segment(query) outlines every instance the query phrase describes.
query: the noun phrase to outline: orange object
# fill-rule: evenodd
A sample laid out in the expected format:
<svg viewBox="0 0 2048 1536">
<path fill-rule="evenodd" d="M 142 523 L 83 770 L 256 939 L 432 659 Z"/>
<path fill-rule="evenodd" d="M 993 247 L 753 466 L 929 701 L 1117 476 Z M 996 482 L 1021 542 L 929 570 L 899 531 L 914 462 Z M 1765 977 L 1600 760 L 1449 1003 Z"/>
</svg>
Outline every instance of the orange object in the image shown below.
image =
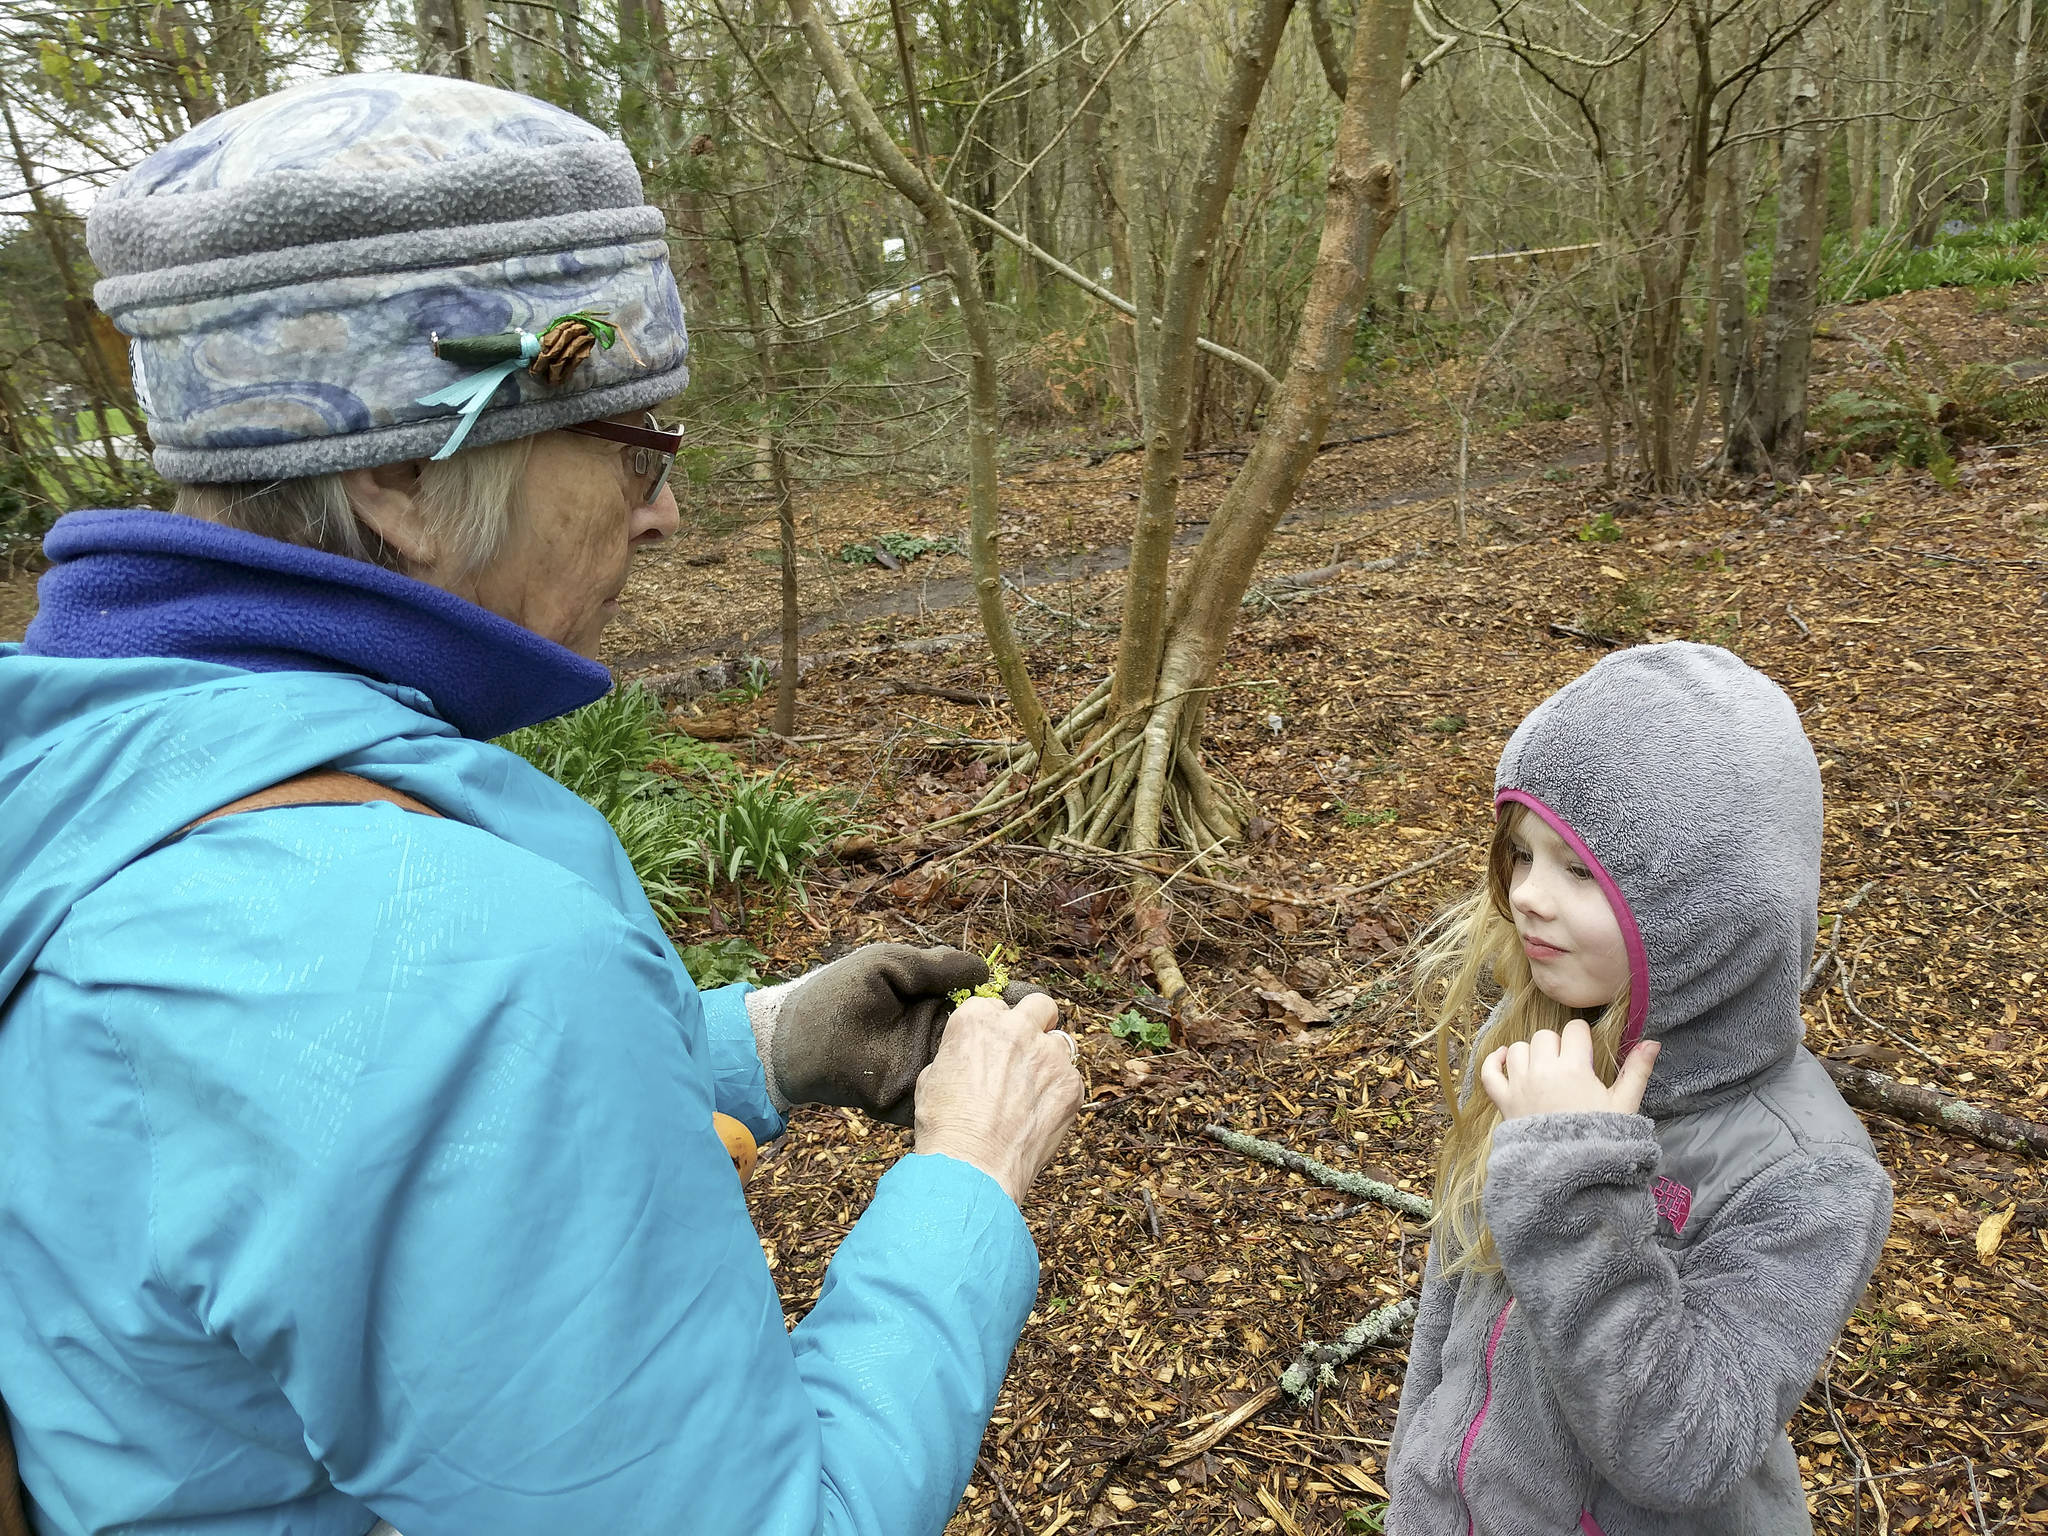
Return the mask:
<svg viewBox="0 0 2048 1536">
<path fill-rule="evenodd" d="M 757 1143 L 748 1128 L 738 1120 L 722 1113 L 714 1113 L 713 1125 L 734 1165 L 743 1186 L 748 1181 L 754 1169 L 758 1155 Z"/>
</svg>

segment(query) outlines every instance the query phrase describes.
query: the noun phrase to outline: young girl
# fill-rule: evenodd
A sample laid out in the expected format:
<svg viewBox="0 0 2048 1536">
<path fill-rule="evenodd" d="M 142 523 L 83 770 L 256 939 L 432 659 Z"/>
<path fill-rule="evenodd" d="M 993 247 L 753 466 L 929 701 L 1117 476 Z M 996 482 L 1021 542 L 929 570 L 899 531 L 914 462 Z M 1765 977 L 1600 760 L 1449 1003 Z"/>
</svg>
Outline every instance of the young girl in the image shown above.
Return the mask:
<svg viewBox="0 0 2048 1536">
<path fill-rule="evenodd" d="M 1811 1531 L 1795 1456 L 1784 1429 L 1873 1271 L 1890 1224 L 1891 1186 L 1863 1129 L 1802 1043 L 1800 986 L 1816 935 L 1821 823 L 1820 773 L 1790 700 L 1763 676 L 1721 648 L 1672 642 L 1614 653 L 1539 706 L 1514 733 L 1497 771 L 1497 821 L 1486 884 L 1452 912 L 1422 962 L 1438 1021 L 1441 1077 L 1454 1118 L 1440 1160 L 1434 1233 L 1389 1462 L 1389 1536 L 1630 1536 Z M 1469 1027 L 1482 986 L 1499 997 L 1456 1062 L 1446 1041 Z"/>
</svg>

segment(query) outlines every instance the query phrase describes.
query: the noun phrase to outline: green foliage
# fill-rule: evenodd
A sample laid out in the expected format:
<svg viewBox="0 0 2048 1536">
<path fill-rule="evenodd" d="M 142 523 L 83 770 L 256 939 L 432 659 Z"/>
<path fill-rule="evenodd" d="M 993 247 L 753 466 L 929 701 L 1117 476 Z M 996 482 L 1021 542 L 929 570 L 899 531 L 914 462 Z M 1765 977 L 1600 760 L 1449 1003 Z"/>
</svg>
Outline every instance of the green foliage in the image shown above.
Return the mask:
<svg viewBox="0 0 2048 1536">
<path fill-rule="evenodd" d="M 1606 543 L 1623 541 L 1625 534 L 1611 509 L 1603 509 L 1597 516 L 1582 526 L 1577 535 L 1578 540 L 1583 543 Z"/>
<path fill-rule="evenodd" d="M 1894 340 L 1874 356 L 1876 363 L 1859 387 L 1834 392 L 1813 413 L 1812 428 L 1831 445 L 1821 463 L 1828 468 L 1847 452 L 1860 452 L 1912 468 L 1928 468 L 1944 485 L 1954 480 L 1956 448 L 1974 442 L 1996 440 L 2018 429 L 2035 429 L 2048 423 L 2048 392 L 2037 382 L 2019 383 L 1999 366 L 1980 362 L 1956 364 L 1923 332 L 1910 332 L 1918 345 L 1910 352 L 1902 340 Z"/>
<path fill-rule="evenodd" d="M 845 544 L 838 553 L 838 559 L 847 564 L 881 564 L 880 554 L 887 554 L 900 564 L 907 564 L 928 554 L 960 553 L 958 543 L 950 538 L 933 539 L 896 532 L 882 534 L 873 542 Z"/>
<path fill-rule="evenodd" d="M 821 792 L 799 792 L 788 787 L 778 775 L 731 780 L 706 802 L 707 817 L 695 835 L 706 883 L 738 885 L 743 879 L 762 882 L 778 895 L 794 892 L 801 900 L 803 871 L 848 825 L 834 802 Z"/>
<path fill-rule="evenodd" d="M 762 980 L 767 956 L 742 936 L 733 935 L 703 943 L 677 946 L 679 955 L 698 987 L 704 990 L 737 983 L 754 983 Z"/>
<path fill-rule="evenodd" d="M 1447 714 L 1432 718 L 1426 726 L 1431 732 L 1445 736 L 1454 735 L 1466 729 L 1468 722 L 1463 714 Z"/>
<path fill-rule="evenodd" d="M 1384 1522 L 1387 1506 L 1383 1503 L 1353 1508 L 1345 1511 L 1343 1518 L 1345 1536 L 1379 1536 L 1384 1530 Z"/>
<path fill-rule="evenodd" d="M 1111 1032 L 1118 1037 L 1134 1041 L 1156 1051 L 1168 1050 L 1172 1044 L 1168 1022 L 1131 1008 L 1116 1016 L 1110 1023 Z"/>
<path fill-rule="evenodd" d="M 17 549 L 37 542 L 54 519 L 56 509 L 36 491 L 31 469 L 14 455 L 0 455 L 0 558 L 5 558 Z"/>
<path fill-rule="evenodd" d="M 1398 811 L 1392 808 L 1386 808 L 1370 811 L 1361 811 L 1347 807 L 1339 816 L 1340 823 L 1347 827 L 1360 828 L 1394 824 L 1398 819 Z"/>
<path fill-rule="evenodd" d="M 2044 267 L 2036 246 L 2048 237 L 2042 216 L 1978 226 L 1950 226 L 1927 246 L 1909 247 L 1892 231 L 1875 230 L 1854 245 L 1837 237 L 1825 247 L 1821 291 L 1827 302 L 1859 302 L 1920 289 L 1947 286 L 2003 286 L 2040 281 Z"/>
<path fill-rule="evenodd" d="M 664 757 L 661 707 L 636 684 L 609 694 L 581 710 L 501 737 L 498 744 L 514 752 L 607 814 L 645 788 L 649 765 Z"/>
<path fill-rule="evenodd" d="M 804 871 L 847 824 L 825 795 L 794 792 L 777 775 L 748 776 L 726 752 L 669 729 L 659 703 L 638 686 L 621 689 L 573 714 L 513 733 L 498 741 L 599 809 L 612 825 L 659 919 L 671 930 L 701 912 L 713 889 L 745 883 L 764 886 L 778 903 L 793 893 L 801 900 Z"/>
</svg>

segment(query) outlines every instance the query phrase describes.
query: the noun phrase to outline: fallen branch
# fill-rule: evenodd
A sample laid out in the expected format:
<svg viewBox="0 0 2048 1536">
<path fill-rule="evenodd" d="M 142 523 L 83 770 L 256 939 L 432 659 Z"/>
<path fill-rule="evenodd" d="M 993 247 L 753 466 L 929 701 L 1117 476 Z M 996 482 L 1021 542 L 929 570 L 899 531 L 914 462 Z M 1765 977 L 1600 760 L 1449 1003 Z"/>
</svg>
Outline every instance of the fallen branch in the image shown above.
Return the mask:
<svg viewBox="0 0 2048 1536">
<path fill-rule="evenodd" d="M 1308 1405 L 1318 1390 L 1336 1385 L 1335 1368 L 1347 1363 L 1363 1350 L 1389 1341 L 1412 1322 L 1418 1304 L 1411 1297 L 1378 1308 L 1345 1332 L 1337 1343 L 1329 1345 L 1305 1345 L 1298 1360 L 1283 1373 L 1279 1386 L 1303 1406 Z"/>
<path fill-rule="evenodd" d="M 1609 649 L 1615 648 L 1622 643 L 1614 637 L 1559 622 L 1552 621 L 1547 626 L 1547 631 L 1553 638 L 1570 638 Z"/>
<path fill-rule="evenodd" d="M 1316 1159 L 1296 1152 L 1275 1143 L 1214 1124 L 1203 1127 L 1202 1135 L 1241 1154 L 1302 1175 L 1343 1193 L 1382 1204 L 1419 1220 L 1428 1220 L 1433 1212 L 1432 1201 L 1367 1176 L 1330 1167 Z"/>
<path fill-rule="evenodd" d="M 1230 1433 L 1260 1412 L 1278 1398 L 1281 1388 L 1276 1384 L 1266 1388 L 1198 1434 L 1168 1447 L 1156 1464 L 1165 1471 L 1212 1448 Z"/>
<path fill-rule="evenodd" d="M 1870 1070 L 1839 1064 L 1822 1058 L 1821 1063 L 1847 1101 L 1856 1107 L 1964 1136 L 2000 1150 L 2048 1156 L 2048 1126 L 1978 1106 L 1931 1087 L 1909 1084 Z"/>
<path fill-rule="evenodd" d="M 1802 982 L 1801 996 L 1805 997 L 1813 992 L 1823 979 L 1830 966 L 1839 966 L 1838 942 L 1842 920 L 1860 906 L 1877 884 L 1875 880 L 1864 883 L 1837 912 L 1830 928 L 1829 940 L 1825 950 L 1817 956 Z"/>
<path fill-rule="evenodd" d="M 976 1463 L 983 1473 L 1007 1515 L 1017 1536 L 1026 1536 L 1026 1528 L 1020 1514 L 993 1468 L 985 1456 L 977 1456 Z"/>
</svg>

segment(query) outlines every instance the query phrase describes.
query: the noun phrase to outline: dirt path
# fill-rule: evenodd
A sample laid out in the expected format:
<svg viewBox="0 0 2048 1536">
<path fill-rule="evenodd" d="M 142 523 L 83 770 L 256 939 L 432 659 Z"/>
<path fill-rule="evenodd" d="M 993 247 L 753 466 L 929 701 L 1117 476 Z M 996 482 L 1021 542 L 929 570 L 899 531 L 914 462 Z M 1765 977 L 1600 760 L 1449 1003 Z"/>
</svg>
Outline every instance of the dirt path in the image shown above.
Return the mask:
<svg viewBox="0 0 2048 1536">
<path fill-rule="evenodd" d="M 806 639 L 833 628 L 856 626 L 874 620 L 972 609 L 976 599 L 971 575 L 906 580 L 888 590 L 846 600 L 830 610 L 807 617 L 800 631 Z M 1015 589 L 1030 590 L 1054 586 L 1076 587 L 1124 572 L 1131 556 L 1128 543 L 1118 542 L 1061 554 L 1027 558 L 1004 570 L 1004 581 Z M 609 662 L 622 676 L 716 658 L 770 657 L 777 652 L 779 624 L 750 632 L 734 631 L 693 640 L 686 646 L 609 655 Z M 1282 531 L 1312 525 L 1326 530 L 1370 513 L 1443 501 L 1456 495 L 1456 480 L 1435 480 L 1356 504 L 1304 507 L 1285 516 L 1279 525 Z M 1565 471 L 1580 470 L 1600 461 L 1597 450 L 1577 449 L 1548 462 L 1467 479 L 1467 495 L 1478 495 Z M 1172 543 L 1177 551 L 1193 549 L 1208 528 L 1207 519 L 1182 520 Z"/>
</svg>

